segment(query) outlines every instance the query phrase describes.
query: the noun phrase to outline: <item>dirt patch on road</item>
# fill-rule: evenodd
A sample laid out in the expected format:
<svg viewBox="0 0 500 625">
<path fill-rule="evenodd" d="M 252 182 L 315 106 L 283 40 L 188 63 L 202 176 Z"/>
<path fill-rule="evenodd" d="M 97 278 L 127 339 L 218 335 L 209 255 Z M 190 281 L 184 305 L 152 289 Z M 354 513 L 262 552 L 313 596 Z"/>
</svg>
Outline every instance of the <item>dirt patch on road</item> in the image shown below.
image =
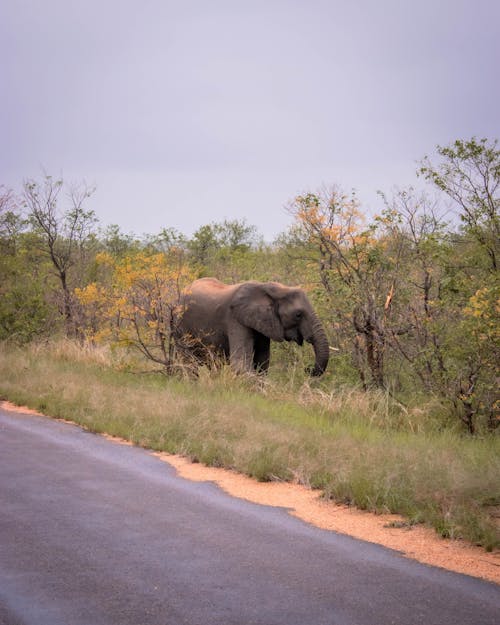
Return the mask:
<svg viewBox="0 0 500 625">
<path fill-rule="evenodd" d="M 152 452 L 156 456 L 174 467 L 180 476 L 188 480 L 213 482 L 230 495 L 260 504 L 287 508 L 291 514 L 322 529 L 331 530 L 397 550 L 405 556 L 427 564 L 491 581 L 500 584 L 500 552 L 488 553 L 483 549 L 462 541 L 442 539 L 431 529 L 420 526 L 408 527 L 400 515 L 386 514 L 375 514 L 322 500 L 318 492 L 296 484 L 274 482 L 270 483 L 261 483 L 230 470 L 208 467 L 190 461 L 181 456 Z M 18 407 L 6 401 L 0 403 L 4 410 L 46 416 L 25 407 Z M 109 440 L 130 445 L 129 441 L 106 435 Z"/>
</svg>

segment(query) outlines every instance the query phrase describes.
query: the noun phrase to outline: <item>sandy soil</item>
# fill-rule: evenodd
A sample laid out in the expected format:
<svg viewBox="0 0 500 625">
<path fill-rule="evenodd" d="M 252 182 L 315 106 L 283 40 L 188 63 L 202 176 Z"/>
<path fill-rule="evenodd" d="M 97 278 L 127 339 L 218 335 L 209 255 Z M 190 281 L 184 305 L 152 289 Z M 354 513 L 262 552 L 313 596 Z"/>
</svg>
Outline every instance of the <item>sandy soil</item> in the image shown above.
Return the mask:
<svg viewBox="0 0 500 625">
<path fill-rule="evenodd" d="M 489 553 L 464 541 L 442 539 L 431 529 L 420 526 L 406 527 L 401 516 L 389 514 L 378 515 L 322 500 L 318 492 L 297 484 L 283 483 L 261 483 L 229 470 L 209 467 L 192 463 L 184 457 L 162 453 L 150 452 L 173 466 L 181 477 L 189 480 L 214 482 L 230 495 L 261 504 L 287 508 L 292 515 L 323 529 L 335 531 L 397 550 L 403 555 L 424 563 L 488 580 L 500 584 L 500 552 Z M 0 404 L 4 410 L 45 416 L 24 407 L 18 407 L 5 401 Z M 111 440 L 123 444 L 131 443 L 111 436 L 105 436 Z"/>
</svg>

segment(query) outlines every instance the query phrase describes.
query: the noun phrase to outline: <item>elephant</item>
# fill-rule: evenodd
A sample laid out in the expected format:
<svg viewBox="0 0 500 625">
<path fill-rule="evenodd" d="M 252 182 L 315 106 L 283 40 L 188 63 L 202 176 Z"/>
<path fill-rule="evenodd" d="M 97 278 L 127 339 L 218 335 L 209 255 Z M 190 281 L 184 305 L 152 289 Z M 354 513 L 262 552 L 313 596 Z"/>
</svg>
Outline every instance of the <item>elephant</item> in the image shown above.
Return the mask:
<svg viewBox="0 0 500 625">
<path fill-rule="evenodd" d="M 183 350 L 189 352 L 198 360 L 208 353 L 217 353 L 228 359 L 233 369 L 239 372 L 267 372 L 270 359 L 270 341 L 294 341 L 301 346 L 304 340 L 312 344 L 315 352 L 315 364 L 307 370 L 313 377 L 324 374 L 329 358 L 329 344 L 323 327 L 304 291 L 300 288 L 286 286 L 276 282 L 266 282 L 248 281 L 231 285 L 225 284 L 214 278 L 201 278 L 193 282 L 182 294 L 177 317 L 174 326 L 174 337 Z"/>
</svg>

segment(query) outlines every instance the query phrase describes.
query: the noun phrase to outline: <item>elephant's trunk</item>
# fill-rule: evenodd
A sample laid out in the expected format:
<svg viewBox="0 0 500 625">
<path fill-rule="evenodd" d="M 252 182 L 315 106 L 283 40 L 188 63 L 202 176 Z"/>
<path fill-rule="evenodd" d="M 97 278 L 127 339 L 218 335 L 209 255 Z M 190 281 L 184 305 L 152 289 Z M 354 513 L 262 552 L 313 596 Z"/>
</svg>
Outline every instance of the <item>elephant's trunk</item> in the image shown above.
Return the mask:
<svg viewBox="0 0 500 625">
<path fill-rule="evenodd" d="M 313 346 L 315 354 L 315 365 L 310 371 L 310 376 L 319 376 L 323 374 L 328 364 L 329 358 L 329 345 L 327 337 L 323 327 L 319 319 L 315 313 L 313 313 L 312 324 L 312 335 L 309 341 Z"/>
</svg>

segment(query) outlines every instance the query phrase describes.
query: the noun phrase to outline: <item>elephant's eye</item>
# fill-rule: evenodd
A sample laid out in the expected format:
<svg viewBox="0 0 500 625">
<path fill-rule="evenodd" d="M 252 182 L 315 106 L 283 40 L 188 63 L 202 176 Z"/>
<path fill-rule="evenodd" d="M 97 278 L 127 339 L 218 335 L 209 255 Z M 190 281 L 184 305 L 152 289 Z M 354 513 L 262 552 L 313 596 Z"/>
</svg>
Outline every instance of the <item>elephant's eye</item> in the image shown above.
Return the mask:
<svg viewBox="0 0 500 625">
<path fill-rule="evenodd" d="M 300 311 L 296 311 L 295 316 L 298 320 L 299 319 L 302 317 L 303 313 L 303 312 L 299 310 Z"/>
</svg>

